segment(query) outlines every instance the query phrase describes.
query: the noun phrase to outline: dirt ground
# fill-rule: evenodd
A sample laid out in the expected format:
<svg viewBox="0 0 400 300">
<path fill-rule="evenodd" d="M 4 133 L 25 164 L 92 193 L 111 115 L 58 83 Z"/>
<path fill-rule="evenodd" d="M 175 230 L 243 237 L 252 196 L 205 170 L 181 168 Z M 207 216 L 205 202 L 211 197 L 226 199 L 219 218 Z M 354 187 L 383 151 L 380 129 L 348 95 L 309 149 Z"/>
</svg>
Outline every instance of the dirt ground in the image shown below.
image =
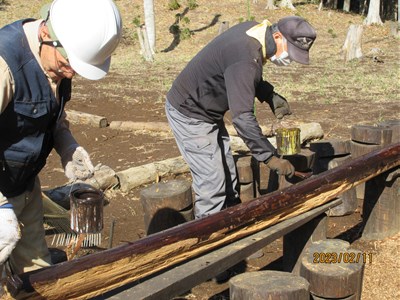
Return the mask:
<svg viewBox="0 0 400 300">
<path fill-rule="evenodd" d="M 294 113 L 285 122 L 320 122 L 326 138 L 349 139 L 351 126 L 357 124 L 375 124 L 380 121 L 399 119 L 399 39 L 391 36 L 389 21 L 382 26 L 365 26 L 362 43 L 363 59 L 345 63 L 340 52 L 349 24 L 362 24 L 362 17 L 334 10 L 318 10 L 318 5 L 295 1 L 297 12 L 281 9 L 266 11 L 262 0 L 251 4 L 250 13 L 257 21 L 267 18 L 274 22 L 283 16 L 295 14 L 305 17 L 317 29 L 318 37 L 311 51 L 311 66 L 293 64 L 287 68 L 277 68 L 267 63 L 263 76 L 275 86 L 277 91 L 288 99 Z M 124 40 L 114 55 L 110 72 L 107 77 L 99 81 L 89 81 L 77 75 L 73 83 L 73 96 L 66 108 L 106 117 L 110 121 L 140 121 L 145 122 L 166 121 L 164 110 L 164 97 L 177 74 L 194 55 L 216 35 L 221 21 L 228 21 L 231 27 L 247 17 L 246 1 L 233 0 L 227 1 L 195 1 L 199 6 L 193 10 L 186 10 L 185 4 L 175 12 L 167 9 L 166 1 L 157 1 L 155 9 L 157 34 L 155 62 L 149 63 L 142 60 L 134 23 L 138 20 L 143 21 L 142 1 L 117 0 L 124 22 Z M 170 135 L 141 131 L 129 132 L 106 128 L 97 128 L 86 125 L 71 124 L 71 129 L 77 140 L 90 154 L 94 165 L 101 163 L 119 171 L 149 163 L 179 156 L 175 141 Z M 354 248 L 373 254 L 373 262 L 365 265 L 362 300 L 389 299 L 400 299 L 399 263 L 400 235 L 380 241 L 362 241 L 357 227 L 362 220 L 362 199 L 359 199 L 359 207 L 355 213 L 348 216 L 329 218 L 328 236 L 349 240 Z M 127 193 L 122 192 L 116 188 L 105 191 L 109 202 L 104 211 L 103 245 L 97 251 L 107 248 L 109 244 L 111 223 L 115 223 L 112 247 L 138 240 L 146 235 L 139 192 L 146 186 L 141 186 Z M 263 249 L 264 256 L 248 261 L 248 271 L 269 268 L 279 269 L 282 252 L 282 240 L 278 239 Z M 57 154 L 53 151 L 40 175 L 43 189 L 51 189 L 67 183 Z M 183 299 L 229 299 L 228 283 L 218 284 L 211 280 L 193 288 Z M 30 6 L 11 1 L 0 10 L 2 25 L 20 17 L 33 16 L 44 1 L 33 1 Z M 189 28 L 193 34 L 190 39 L 180 39 L 170 31 L 177 13 L 187 17 L 191 22 L 180 23 L 181 29 Z M 257 103 L 257 117 L 261 125 L 272 126 L 276 121 L 267 107 Z M 178 177 L 190 180 L 189 174 Z M 174 177 L 167 177 L 160 180 L 167 180 Z"/>
</svg>

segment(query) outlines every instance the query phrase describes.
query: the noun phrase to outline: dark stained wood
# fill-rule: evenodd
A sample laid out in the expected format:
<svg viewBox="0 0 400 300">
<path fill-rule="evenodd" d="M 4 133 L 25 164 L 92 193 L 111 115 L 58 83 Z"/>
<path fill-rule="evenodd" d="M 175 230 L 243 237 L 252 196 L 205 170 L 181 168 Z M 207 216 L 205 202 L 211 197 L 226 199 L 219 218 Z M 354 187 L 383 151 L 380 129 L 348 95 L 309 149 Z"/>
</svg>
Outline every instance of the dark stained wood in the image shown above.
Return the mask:
<svg viewBox="0 0 400 300">
<path fill-rule="evenodd" d="M 354 141 L 350 141 L 351 153 L 352 158 L 357 158 L 371 152 L 382 148 L 382 146 L 380 145 L 371 145 L 359 143 Z M 357 198 L 362 199 L 364 199 L 365 189 L 365 185 L 364 183 L 359 185 L 356 188 L 356 192 Z"/>
<path fill-rule="evenodd" d="M 351 150 L 350 145 L 348 140 L 332 139 L 324 139 L 313 142 L 310 143 L 310 150 L 313 151 L 318 158 L 331 157 L 341 156 L 350 154 Z"/>
<path fill-rule="evenodd" d="M 386 128 L 390 128 L 392 131 L 392 136 L 391 143 L 396 143 L 400 142 L 400 119 L 396 119 L 398 120 L 390 120 L 379 122 L 378 125 Z"/>
<path fill-rule="evenodd" d="M 157 232 L 167 229 L 186 222 L 188 219 L 193 220 L 192 203 L 192 197 L 191 182 L 184 180 L 169 180 L 171 181 L 155 183 L 141 190 L 140 194 L 140 198 L 144 213 L 144 221 L 147 234 L 151 234 Z M 184 211 L 184 215 L 180 212 Z"/>
<path fill-rule="evenodd" d="M 257 196 L 257 192 L 255 186 L 253 182 L 246 184 L 238 184 L 240 200 L 243 202 L 245 202 L 253 200 Z"/>
<path fill-rule="evenodd" d="M 327 227 L 327 217 L 325 213 L 315 218 L 302 226 L 292 231 L 284 236 L 283 241 L 283 271 L 291 272 L 296 275 L 300 275 L 301 261 L 311 243 L 317 241 L 326 239 Z"/>
<path fill-rule="evenodd" d="M 367 125 L 353 125 L 351 129 L 351 140 L 357 142 L 366 144 L 381 145 L 387 145 L 391 143 L 392 139 L 392 129 L 379 126 Z"/>
<path fill-rule="evenodd" d="M 357 197 L 356 188 L 352 188 L 337 196 L 342 200 L 342 204 L 333 208 L 327 212 L 328 216 L 342 216 L 351 214 L 355 212 L 358 207 L 358 201 Z M 328 169 L 336 168 L 337 167 L 344 163 L 352 157 L 347 155 L 346 157 L 336 158 L 332 159 L 328 164 Z"/>
<path fill-rule="evenodd" d="M 301 148 L 299 153 L 292 155 L 284 155 L 283 158 L 289 160 L 298 172 L 299 171 L 304 172 L 309 170 L 313 167 L 315 160 L 315 152 L 312 151 L 308 149 Z"/>
<path fill-rule="evenodd" d="M 235 158 L 234 156 L 237 172 L 238 180 L 240 184 L 245 184 L 252 183 L 253 181 L 253 175 L 252 160 L 252 156 L 236 156 Z"/>
<path fill-rule="evenodd" d="M 365 196 L 363 208 L 363 228 L 362 239 L 367 240 L 380 240 L 394 235 L 400 232 L 400 177 L 399 179 L 400 169 L 396 168 L 395 170 L 381 174 L 365 183 Z"/>
<path fill-rule="evenodd" d="M 283 299 L 300 300 L 310 300 L 309 285 L 307 280 L 302 277 L 287 272 L 277 271 L 258 271 L 256 272 L 245 272 L 234 277 L 229 281 L 230 299 L 233 300 L 279 300 Z"/>
<path fill-rule="evenodd" d="M 325 211 L 340 204 L 340 200 L 332 200 L 332 201 L 297 216 L 281 222 L 254 234 L 248 236 L 237 241 L 190 260 L 154 276 L 140 280 L 140 282 L 125 286 L 105 294 L 106 299 L 114 300 L 127 299 L 144 299 L 148 300 L 171 299 L 187 291 L 201 283 L 215 277 L 222 272 L 232 267 L 236 266 L 252 254 L 261 249 L 280 237 L 304 226 L 309 228 L 311 224 L 315 224 L 314 218 L 320 220 L 320 215 L 324 215 Z M 285 254 L 294 255 L 293 253 L 284 252 L 284 260 Z"/>
<path fill-rule="evenodd" d="M 37 299 L 44 296 L 48 299 L 64 299 L 69 298 L 82 299 L 95 296 L 144 277 L 200 254 L 214 249 L 259 231 L 280 221 L 293 217 L 329 201 L 341 193 L 384 172 L 400 165 L 400 143 L 373 152 L 348 162 L 340 166 L 281 191 L 277 191 L 248 202 L 232 207 L 210 216 L 192 221 L 176 227 L 154 234 L 131 243 L 46 268 L 27 277 L 38 295 Z M 35 295 L 30 298 L 35 300 Z"/>
<path fill-rule="evenodd" d="M 300 275 L 310 282 L 310 292 L 319 297 L 334 299 L 345 298 L 354 295 L 358 295 L 358 300 L 361 295 L 361 286 L 364 267 L 364 258 L 362 253 L 358 250 L 347 248 L 345 242 L 342 246 L 337 240 L 332 241 L 328 239 L 323 241 L 317 242 L 309 247 L 308 252 L 303 258 L 301 266 Z"/>
</svg>

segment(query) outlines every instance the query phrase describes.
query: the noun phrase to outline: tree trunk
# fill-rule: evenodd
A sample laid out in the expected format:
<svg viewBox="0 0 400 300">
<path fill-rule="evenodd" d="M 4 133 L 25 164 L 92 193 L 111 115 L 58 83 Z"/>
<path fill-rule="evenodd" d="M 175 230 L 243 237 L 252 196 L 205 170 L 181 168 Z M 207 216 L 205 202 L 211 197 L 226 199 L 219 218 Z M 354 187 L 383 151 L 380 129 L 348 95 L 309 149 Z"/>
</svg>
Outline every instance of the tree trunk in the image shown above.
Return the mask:
<svg viewBox="0 0 400 300">
<path fill-rule="evenodd" d="M 344 0 L 343 9 L 343 11 L 348 12 L 350 11 L 350 8 L 351 0 Z"/>
<path fill-rule="evenodd" d="M 341 193 L 384 172 L 400 165 L 400 142 L 350 161 L 338 167 L 285 189 L 258 198 L 250 202 L 243 203 L 220 212 L 149 236 L 128 244 L 86 256 L 54 266 L 44 268 L 35 272 L 24 274 L 25 280 L 29 281 L 36 293 L 32 295 L 29 299 L 38 299 L 42 298 L 51 299 L 85 299 L 96 296 L 144 277 L 196 256 L 264 229 L 283 220 L 296 216 L 331 200 Z"/>
<path fill-rule="evenodd" d="M 141 49 L 141 53 L 145 60 L 151 62 L 155 59 L 153 59 L 153 54 L 149 44 L 146 27 L 143 25 L 137 28 L 137 32 Z"/>
<path fill-rule="evenodd" d="M 296 10 L 296 9 L 293 5 L 292 0 L 281 0 L 281 3 L 280 1 L 279 7 L 283 8 L 287 8 L 291 10 Z"/>
<path fill-rule="evenodd" d="M 363 29 L 362 25 L 350 25 L 345 42 L 342 48 L 342 52 L 344 56 L 345 61 L 349 61 L 356 58 L 361 58 L 362 56 L 361 44 L 361 40 Z"/>
<path fill-rule="evenodd" d="M 267 4 L 265 8 L 266 9 L 274 10 L 278 8 L 274 5 L 274 0 L 267 0 Z"/>
<path fill-rule="evenodd" d="M 144 0 L 144 7 L 145 23 L 147 31 L 147 35 L 151 52 L 153 53 L 151 54 L 155 54 L 155 47 L 156 35 L 155 24 L 154 9 L 154 5 L 153 0 Z"/>
<path fill-rule="evenodd" d="M 383 22 L 381 21 L 380 14 L 380 0 L 371 0 L 369 6 L 367 18 L 364 21 L 364 25 L 373 25 L 371 24 L 383 25 Z"/>
</svg>

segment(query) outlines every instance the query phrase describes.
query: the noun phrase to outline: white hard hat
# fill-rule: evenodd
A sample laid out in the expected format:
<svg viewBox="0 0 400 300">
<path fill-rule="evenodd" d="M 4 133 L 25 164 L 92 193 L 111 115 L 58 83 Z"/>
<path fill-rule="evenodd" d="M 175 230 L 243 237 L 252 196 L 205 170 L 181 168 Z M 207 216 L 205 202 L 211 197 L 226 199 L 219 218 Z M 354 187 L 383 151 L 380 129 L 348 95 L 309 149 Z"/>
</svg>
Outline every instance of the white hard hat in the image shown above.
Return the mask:
<svg viewBox="0 0 400 300">
<path fill-rule="evenodd" d="M 78 74 L 88 79 L 95 80 L 100 79 L 106 75 L 110 67 L 111 55 L 118 45 L 122 35 L 122 22 L 120 14 L 116 6 L 112 0 L 54 0 L 50 8 L 50 14 L 49 18 L 53 31 L 64 48 L 71 66 Z"/>
</svg>

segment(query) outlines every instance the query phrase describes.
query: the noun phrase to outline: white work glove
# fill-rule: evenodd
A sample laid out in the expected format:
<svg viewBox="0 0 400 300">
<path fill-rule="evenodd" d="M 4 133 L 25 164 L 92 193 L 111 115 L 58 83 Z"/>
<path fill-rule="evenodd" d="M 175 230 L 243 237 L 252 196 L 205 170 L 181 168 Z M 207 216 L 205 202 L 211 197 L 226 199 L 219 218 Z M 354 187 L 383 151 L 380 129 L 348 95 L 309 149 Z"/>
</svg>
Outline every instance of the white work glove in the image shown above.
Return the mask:
<svg viewBox="0 0 400 300">
<path fill-rule="evenodd" d="M 18 221 L 16 216 L 12 208 L 4 208 L 4 206 L 0 206 L 0 265 L 4 264 L 4 263 L 9 257 L 11 253 L 15 247 L 17 243 L 20 238 L 20 230 Z"/>
<path fill-rule="evenodd" d="M 69 150 L 64 153 L 61 157 L 62 164 L 65 172 L 66 177 L 72 181 L 78 180 L 84 180 L 93 176 L 94 172 L 94 168 L 89 156 L 89 155 L 83 147 L 76 145 L 72 145 Z"/>
</svg>

